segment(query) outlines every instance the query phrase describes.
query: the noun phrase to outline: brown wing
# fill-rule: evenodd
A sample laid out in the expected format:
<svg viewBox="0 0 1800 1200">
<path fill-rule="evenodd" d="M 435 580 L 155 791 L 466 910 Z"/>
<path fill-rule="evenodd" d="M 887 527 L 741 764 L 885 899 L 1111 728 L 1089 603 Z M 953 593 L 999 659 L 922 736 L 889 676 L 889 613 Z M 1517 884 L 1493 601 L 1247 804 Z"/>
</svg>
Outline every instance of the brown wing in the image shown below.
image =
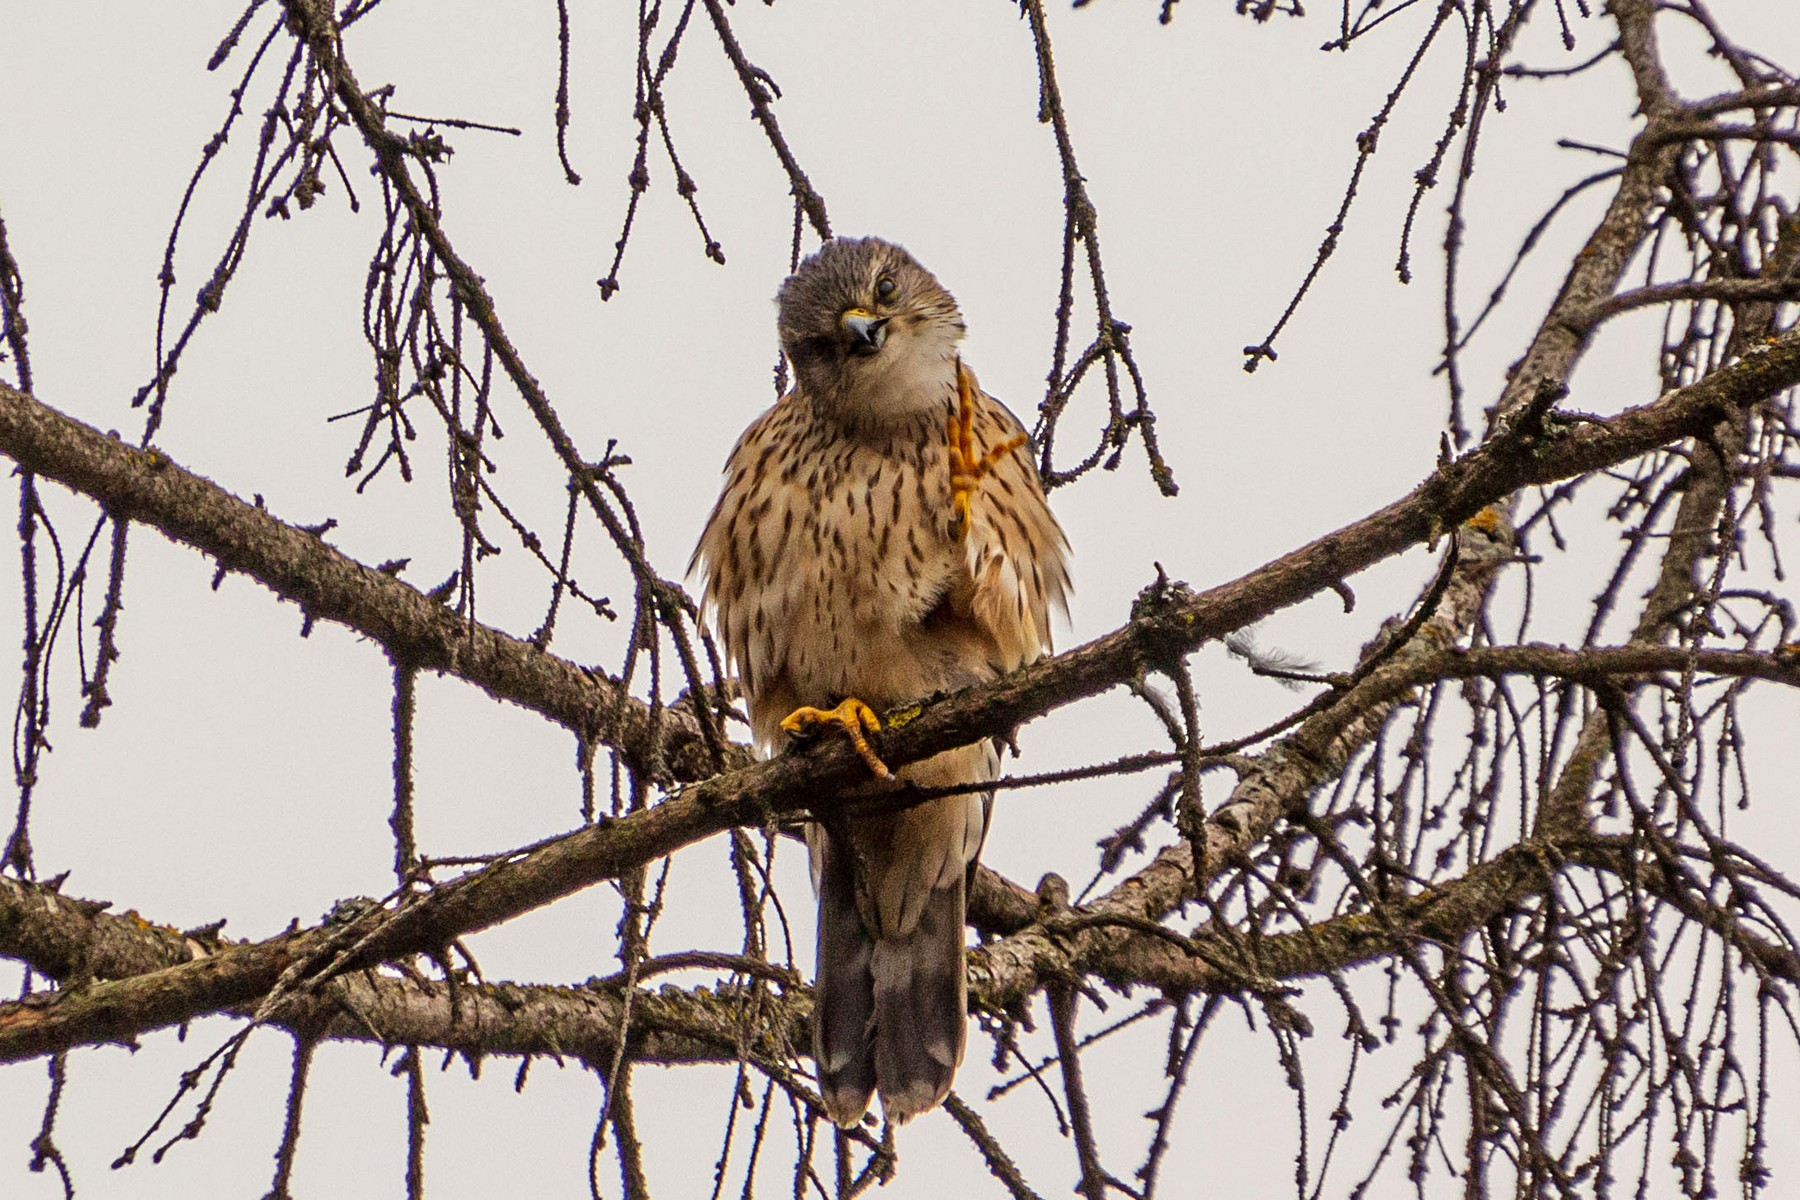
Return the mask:
<svg viewBox="0 0 1800 1200">
<path fill-rule="evenodd" d="M 752 705 L 778 684 L 782 664 L 772 658 L 779 644 L 777 626 L 789 619 L 799 574 L 778 569 L 786 536 L 797 514 L 806 511 L 809 501 L 795 481 L 791 467 L 795 409 L 791 394 L 751 423 L 731 452 L 725 468 L 726 482 L 687 568 L 703 577 L 702 598 Z M 773 729 L 757 728 L 757 737 L 766 744 L 773 736 Z M 796 700 L 774 718 L 798 705 Z"/>
<path fill-rule="evenodd" d="M 1068 543 L 1044 496 L 1028 441 L 999 460 L 979 484 L 972 504 L 970 528 L 966 543 L 966 562 L 973 589 L 969 613 L 999 649 L 998 669 L 1008 672 L 1053 651 L 1050 618 L 1052 608 L 1066 616 L 1070 584 L 1067 567 Z M 1024 431 L 1020 423 L 1002 403 L 977 389 L 974 430 L 977 448 L 982 451 Z"/>
</svg>

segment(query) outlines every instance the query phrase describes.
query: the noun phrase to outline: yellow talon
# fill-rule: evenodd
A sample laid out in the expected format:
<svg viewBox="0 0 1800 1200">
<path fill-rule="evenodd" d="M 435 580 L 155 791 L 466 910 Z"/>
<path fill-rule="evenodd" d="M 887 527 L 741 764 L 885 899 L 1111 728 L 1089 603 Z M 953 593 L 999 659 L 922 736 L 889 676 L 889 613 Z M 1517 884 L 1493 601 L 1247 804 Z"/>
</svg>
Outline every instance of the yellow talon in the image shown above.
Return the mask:
<svg viewBox="0 0 1800 1200">
<path fill-rule="evenodd" d="M 1026 443 L 1026 435 L 1018 434 L 1006 439 L 982 454 L 977 452 L 973 430 L 975 408 L 970 374 L 959 361 L 957 368 L 959 399 L 957 412 L 950 417 L 948 424 L 948 458 L 953 509 L 952 532 L 957 541 L 963 541 L 970 527 L 972 494 L 982 478 L 1005 456 Z"/>
<path fill-rule="evenodd" d="M 791 735 L 800 736 L 813 731 L 817 726 L 830 725 L 838 727 L 847 735 L 853 746 L 877 778 L 886 779 L 893 774 L 872 749 L 865 734 L 877 732 L 882 728 L 879 718 L 868 705 L 854 698 L 846 698 L 833 710 L 823 710 L 809 706 L 800 707 L 781 721 L 781 728 Z"/>
</svg>

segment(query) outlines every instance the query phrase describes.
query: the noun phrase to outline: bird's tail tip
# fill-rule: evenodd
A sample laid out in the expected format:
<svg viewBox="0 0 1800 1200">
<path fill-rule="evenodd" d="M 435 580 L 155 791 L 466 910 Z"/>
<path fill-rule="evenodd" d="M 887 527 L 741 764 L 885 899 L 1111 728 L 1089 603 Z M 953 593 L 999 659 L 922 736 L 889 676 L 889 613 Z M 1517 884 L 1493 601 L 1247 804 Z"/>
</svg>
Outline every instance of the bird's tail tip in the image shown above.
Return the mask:
<svg viewBox="0 0 1800 1200">
<path fill-rule="evenodd" d="M 911 1085 L 895 1089 L 883 1088 L 879 1093 L 883 1120 L 897 1128 L 940 1106 L 950 1091 L 947 1082 L 941 1087 L 924 1080 L 916 1080 Z M 826 1088 L 821 1090 L 821 1105 L 827 1118 L 839 1128 L 849 1130 L 861 1126 L 867 1116 L 874 1094 L 854 1088 Z"/>
<path fill-rule="evenodd" d="M 943 1080 L 942 1087 L 923 1079 L 913 1081 L 911 1086 L 891 1090 L 884 1087 L 880 1094 L 884 1119 L 896 1127 L 904 1125 L 914 1118 L 937 1108 L 949 1093 L 949 1079 Z"/>
<path fill-rule="evenodd" d="M 847 1130 L 855 1128 L 861 1124 L 869 1108 L 873 1095 L 871 1088 L 821 1079 L 821 1104 L 827 1118 L 837 1127 Z"/>
</svg>

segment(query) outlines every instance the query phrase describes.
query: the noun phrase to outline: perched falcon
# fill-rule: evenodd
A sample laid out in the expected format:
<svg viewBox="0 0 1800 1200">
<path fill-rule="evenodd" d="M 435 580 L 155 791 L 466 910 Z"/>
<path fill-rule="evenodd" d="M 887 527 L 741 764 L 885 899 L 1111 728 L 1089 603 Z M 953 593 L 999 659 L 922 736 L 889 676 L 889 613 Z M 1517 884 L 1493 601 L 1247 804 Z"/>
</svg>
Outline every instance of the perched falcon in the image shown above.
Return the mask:
<svg viewBox="0 0 1800 1200">
<path fill-rule="evenodd" d="M 747 428 L 727 461 L 725 487 L 694 554 L 708 605 L 743 688 L 756 740 L 766 753 L 812 725 L 840 724 L 878 775 L 888 773 L 863 736 L 883 709 L 995 678 L 1050 651 L 1049 610 L 1065 607 L 1067 544 L 1048 507 L 1019 421 L 981 390 L 956 350 L 965 328 L 952 295 L 899 245 L 867 238 L 831 240 L 800 266 L 779 291 L 778 330 L 796 386 Z M 965 893 L 986 829 L 990 791 L 934 799 L 897 812 L 851 816 L 823 797 L 807 835 L 819 907 L 814 1049 L 826 1112 L 841 1127 L 857 1123 L 878 1091 L 888 1120 L 900 1123 L 940 1103 L 963 1056 L 966 1024 Z M 985 741 L 906 766 L 898 774 L 921 787 L 981 783 L 998 777 L 998 749 Z"/>
</svg>

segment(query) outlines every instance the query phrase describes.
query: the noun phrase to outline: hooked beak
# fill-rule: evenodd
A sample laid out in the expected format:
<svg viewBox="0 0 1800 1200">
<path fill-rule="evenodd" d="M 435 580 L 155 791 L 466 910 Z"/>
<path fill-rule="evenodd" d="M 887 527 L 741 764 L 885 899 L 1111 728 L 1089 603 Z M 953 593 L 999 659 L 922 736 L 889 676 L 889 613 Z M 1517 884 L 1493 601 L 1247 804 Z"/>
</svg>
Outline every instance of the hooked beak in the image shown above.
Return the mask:
<svg viewBox="0 0 1800 1200">
<path fill-rule="evenodd" d="M 854 307 L 841 316 L 841 326 L 852 338 L 850 350 L 855 354 L 866 356 L 878 352 L 884 343 L 887 318 L 878 318 L 866 310 Z"/>
</svg>

